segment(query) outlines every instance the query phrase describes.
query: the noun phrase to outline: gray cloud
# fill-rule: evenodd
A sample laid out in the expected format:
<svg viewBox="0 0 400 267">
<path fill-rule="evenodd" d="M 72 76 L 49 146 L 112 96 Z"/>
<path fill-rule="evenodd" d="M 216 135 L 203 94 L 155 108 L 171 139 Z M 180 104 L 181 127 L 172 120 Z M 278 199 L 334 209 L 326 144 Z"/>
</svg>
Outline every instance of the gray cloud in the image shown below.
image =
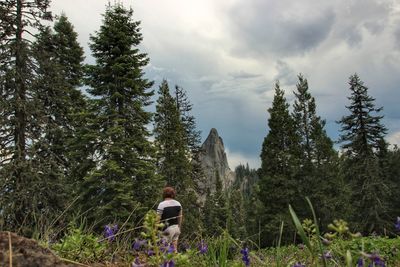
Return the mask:
<svg viewBox="0 0 400 267">
<path fill-rule="evenodd" d="M 393 1 L 359 0 L 350 1 L 344 0 L 333 1 L 304 0 L 297 4 L 289 0 L 274 1 L 270 0 L 250 0 L 237 2 L 228 12 L 227 19 L 232 39 L 236 42 L 231 52 L 237 56 L 250 56 L 254 57 L 265 56 L 285 56 L 303 55 L 317 47 L 328 38 L 336 42 L 345 42 L 352 47 L 362 44 L 365 33 L 372 35 L 379 35 L 388 25 L 388 17 L 393 8 Z"/>
<path fill-rule="evenodd" d="M 278 60 L 276 64 L 276 68 L 278 72 L 278 73 L 275 78 L 275 80 L 279 80 L 281 83 L 282 84 L 289 85 L 293 85 L 295 84 L 297 79 L 297 75 L 293 69 L 285 62 L 281 60 Z"/>
<path fill-rule="evenodd" d="M 400 50 L 400 24 L 396 29 L 395 27 L 393 34 L 394 34 L 395 42 L 395 48 L 399 50 Z"/>
<path fill-rule="evenodd" d="M 303 10 L 294 10 L 295 7 L 288 2 L 292 1 L 281 1 L 278 5 L 276 1 L 256 0 L 251 0 L 237 3 L 229 12 L 229 21 L 232 37 L 237 45 L 232 52 L 238 54 L 249 54 L 254 56 L 267 55 L 273 53 L 285 56 L 292 55 L 301 54 L 310 50 L 318 46 L 329 34 L 335 21 L 335 14 L 331 9 L 325 8 L 314 14 L 308 14 L 307 7 L 307 3 Z M 289 12 L 284 13 L 288 8 Z"/>
<path fill-rule="evenodd" d="M 377 35 L 383 31 L 385 25 L 384 25 L 383 21 L 366 21 L 363 26 L 372 34 L 375 35 Z"/>
<path fill-rule="evenodd" d="M 235 79 L 243 79 L 256 78 L 262 76 L 259 74 L 249 73 L 242 70 L 238 72 L 229 73 L 229 75 Z"/>
<path fill-rule="evenodd" d="M 388 23 L 389 15 L 392 9 L 393 4 L 391 0 L 382 1 L 370 0 L 356 0 L 354 1 L 343 1 L 335 7 L 335 12 L 338 16 L 337 23 L 334 28 L 333 34 L 333 38 L 340 42 L 341 41 L 345 41 L 351 47 L 360 45 L 364 38 L 364 32 L 367 32 L 372 35 L 378 35 L 384 30 Z"/>
</svg>

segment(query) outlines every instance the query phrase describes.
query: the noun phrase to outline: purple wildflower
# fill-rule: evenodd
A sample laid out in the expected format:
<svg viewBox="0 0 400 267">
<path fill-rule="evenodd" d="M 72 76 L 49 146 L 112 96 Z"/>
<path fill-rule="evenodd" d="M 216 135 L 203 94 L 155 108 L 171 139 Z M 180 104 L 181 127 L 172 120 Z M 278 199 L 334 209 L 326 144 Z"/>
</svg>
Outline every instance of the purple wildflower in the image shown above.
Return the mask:
<svg viewBox="0 0 400 267">
<path fill-rule="evenodd" d="M 155 255 L 154 251 L 152 250 L 148 250 L 147 253 L 147 255 L 151 257 L 151 256 Z"/>
<path fill-rule="evenodd" d="M 294 265 L 292 266 L 295 267 L 305 267 L 305 265 L 304 265 L 299 262 L 298 262 Z"/>
<path fill-rule="evenodd" d="M 373 266 L 385 267 L 385 265 L 384 261 L 380 258 L 378 254 L 374 253 L 375 254 L 371 254 L 369 257 L 373 263 L 375 265 Z"/>
<path fill-rule="evenodd" d="M 395 222 L 395 227 L 397 231 L 400 231 L 400 217 L 397 217 L 396 224 Z"/>
<path fill-rule="evenodd" d="M 364 267 L 364 260 L 361 258 L 359 258 L 357 262 L 357 263 L 356 267 Z"/>
<path fill-rule="evenodd" d="M 118 231 L 118 225 L 116 224 L 114 225 L 106 225 L 104 231 L 104 237 L 109 241 L 111 242 L 115 240 L 115 236 Z"/>
<path fill-rule="evenodd" d="M 204 255 L 205 254 L 206 254 L 208 250 L 208 246 L 207 245 L 204 241 L 205 240 L 201 240 L 201 241 L 198 247 L 199 249 L 200 254 Z"/>
<path fill-rule="evenodd" d="M 170 254 L 174 252 L 175 252 L 175 248 L 173 244 L 170 244 L 167 250 L 167 253 Z"/>
<path fill-rule="evenodd" d="M 245 266 L 249 266 L 250 265 L 249 250 L 246 246 L 245 248 L 244 248 L 239 252 L 243 255 L 242 258 L 243 263 L 244 261 Z"/>
<path fill-rule="evenodd" d="M 169 244 L 165 239 L 161 239 L 158 243 L 158 245 L 160 249 L 161 252 L 166 252 L 169 246 Z"/>
<path fill-rule="evenodd" d="M 132 246 L 133 249 L 137 251 L 139 251 L 143 245 L 144 246 L 146 243 L 146 241 L 145 240 L 141 240 L 135 239 L 135 241 Z"/>
<path fill-rule="evenodd" d="M 172 260 L 168 261 L 166 261 L 159 267 L 175 267 L 175 262 Z"/>
</svg>

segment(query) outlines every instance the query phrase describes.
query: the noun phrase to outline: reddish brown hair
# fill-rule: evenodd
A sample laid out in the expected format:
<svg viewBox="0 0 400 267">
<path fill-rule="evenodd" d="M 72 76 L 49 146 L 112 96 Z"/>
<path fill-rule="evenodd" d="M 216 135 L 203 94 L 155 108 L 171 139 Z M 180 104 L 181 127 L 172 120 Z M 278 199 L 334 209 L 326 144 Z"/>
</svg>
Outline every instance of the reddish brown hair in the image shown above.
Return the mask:
<svg viewBox="0 0 400 267">
<path fill-rule="evenodd" d="M 174 188 L 170 187 L 165 187 L 163 190 L 163 196 L 164 200 L 166 198 L 175 198 L 176 194 L 176 190 L 175 192 Z"/>
</svg>

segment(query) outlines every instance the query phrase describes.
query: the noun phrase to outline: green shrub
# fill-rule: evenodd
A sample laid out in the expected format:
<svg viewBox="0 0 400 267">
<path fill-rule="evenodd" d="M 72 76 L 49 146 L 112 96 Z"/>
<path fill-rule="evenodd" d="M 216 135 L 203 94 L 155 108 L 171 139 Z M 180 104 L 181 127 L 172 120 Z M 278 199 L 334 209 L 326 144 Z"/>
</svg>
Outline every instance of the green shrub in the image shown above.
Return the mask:
<svg viewBox="0 0 400 267">
<path fill-rule="evenodd" d="M 106 241 L 100 242 L 98 237 L 91 233 L 84 233 L 81 228 L 70 227 L 66 235 L 60 242 L 53 245 L 52 248 L 56 253 L 58 255 L 63 258 L 79 262 L 83 262 L 87 263 L 92 262 L 99 262 L 105 259 L 106 254 L 107 250 L 107 245 Z"/>
<path fill-rule="evenodd" d="M 384 260 L 387 265 L 391 266 L 395 264 L 400 262 L 400 238 L 372 237 L 361 237 L 350 240 L 337 239 L 329 246 L 333 254 L 338 255 L 345 255 L 347 249 L 349 250 L 353 256 L 354 259 L 356 260 L 362 256 L 362 254 L 377 254 Z"/>
</svg>

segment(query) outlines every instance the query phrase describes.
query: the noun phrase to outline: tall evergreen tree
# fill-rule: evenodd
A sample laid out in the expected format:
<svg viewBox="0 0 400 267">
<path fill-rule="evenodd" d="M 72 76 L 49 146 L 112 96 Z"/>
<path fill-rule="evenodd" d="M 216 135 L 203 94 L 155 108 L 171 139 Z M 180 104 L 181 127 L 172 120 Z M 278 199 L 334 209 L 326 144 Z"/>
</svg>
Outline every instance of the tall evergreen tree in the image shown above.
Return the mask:
<svg viewBox="0 0 400 267">
<path fill-rule="evenodd" d="M 63 14 L 54 25 L 55 33 L 48 27 L 44 27 L 38 35 L 32 50 L 37 68 L 33 87 L 38 95 L 38 103 L 42 120 L 41 129 L 41 136 L 33 148 L 35 152 L 32 159 L 42 172 L 40 183 L 37 183 L 35 191 L 40 192 L 43 209 L 42 213 L 48 214 L 46 218 L 51 219 L 52 215 L 58 215 L 69 201 L 72 191 L 72 185 L 68 178 L 70 173 L 67 169 L 71 168 L 69 160 L 69 145 L 77 125 L 74 120 L 75 113 L 80 112 L 85 107 L 85 100 L 81 92 L 78 88 L 82 75 L 83 50 L 79 45 L 76 39 L 78 35 L 73 31 L 73 27 Z"/>
<path fill-rule="evenodd" d="M 296 127 L 296 132 L 299 142 L 300 167 L 297 175 L 298 189 L 303 197 L 308 196 L 312 201 L 323 224 L 329 223 L 335 216 L 334 211 L 340 207 L 340 201 L 338 201 L 340 197 L 341 189 L 338 177 L 338 161 L 337 154 L 334 149 L 332 140 L 327 135 L 324 129 L 325 123 L 316 113 L 316 106 L 315 99 L 310 94 L 307 80 L 300 74 L 298 77 L 299 80 L 296 86 L 296 91 L 294 92 L 295 98 L 292 115 L 294 119 Z M 308 210 L 307 206 L 297 208 L 303 210 Z M 315 185 L 310 187 L 310 184 Z"/>
<path fill-rule="evenodd" d="M 352 190 L 352 201 L 354 209 L 353 216 L 353 222 L 361 230 L 365 232 L 369 232 L 373 231 L 382 232 L 387 225 L 387 221 L 388 204 L 385 198 L 390 193 L 386 179 L 382 175 L 377 155 L 380 150 L 382 141 L 386 132 L 386 128 L 382 125 L 381 120 L 384 117 L 378 114 L 383 108 L 376 108 L 374 103 L 375 99 L 368 95 L 368 89 L 360 79 L 358 75 L 356 73 L 350 77 L 349 82 L 351 94 L 348 98 L 351 104 L 347 107 L 350 113 L 339 121 L 342 133 L 339 140 L 342 144 L 342 148 L 346 156 L 345 169 L 346 178 L 350 182 Z"/>
<path fill-rule="evenodd" d="M 100 30 L 90 37 L 90 47 L 96 61 L 95 65 L 88 66 L 87 82 L 90 87 L 89 92 L 93 97 L 95 117 L 91 123 L 96 129 L 95 149 L 93 156 L 96 160 L 96 167 L 88 173 L 82 187 L 82 206 L 84 210 L 92 209 L 89 217 L 102 218 L 105 223 L 115 220 L 122 221 L 126 220 L 132 211 L 136 208 L 135 214 L 140 218 L 146 210 L 154 204 L 159 192 L 160 185 L 154 169 L 154 150 L 149 140 L 150 134 L 146 126 L 150 123 L 152 114 L 144 109 L 150 105 L 150 98 L 154 92 L 149 90 L 154 83 L 144 78 L 143 68 L 147 65 L 149 60 L 146 54 L 140 53 L 138 47 L 142 39 L 139 26 L 140 22 L 132 20 L 133 10 L 124 8 L 121 3 L 107 7 Z"/>
<path fill-rule="evenodd" d="M 32 147 L 40 136 L 39 126 L 42 122 L 38 115 L 37 94 L 32 87 L 36 69 L 31 52 L 31 43 L 27 35 L 31 35 L 32 28 L 42 28 L 42 19 L 51 19 L 51 15 L 47 10 L 50 0 L 16 0 L 0 2 L 0 92 L 1 97 L 0 110 L 0 157 L 2 161 L 0 165 L 0 184 L 1 204 L 0 213 L 7 228 L 11 230 L 22 229 L 23 234 L 30 235 L 31 228 L 40 212 L 40 194 L 34 190 L 36 184 L 42 177 L 32 161 Z"/>
<path fill-rule="evenodd" d="M 265 138 L 262 146 L 261 157 L 261 168 L 259 172 L 260 179 L 259 184 L 260 189 L 259 194 L 259 198 L 264 207 L 263 215 L 260 213 L 261 221 L 262 239 L 262 245 L 271 244 L 278 234 L 281 221 L 285 221 L 285 225 L 290 225 L 291 220 L 288 211 L 288 204 L 293 204 L 295 207 L 300 198 L 297 188 L 296 174 L 298 166 L 298 160 L 297 149 L 298 139 L 295 130 L 294 121 L 289 112 L 289 105 L 284 96 L 284 92 L 276 82 L 275 87 L 275 93 L 272 105 L 268 110 L 270 117 L 268 120 L 269 132 Z M 292 231 L 285 231 L 286 235 L 292 235 Z M 285 236 L 283 238 L 289 238 L 289 236 Z"/>
<path fill-rule="evenodd" d="M 185 222 L 183 225 L 183 234 L 190 234 L 199 230 L 201 221 L 200 218 L 200 208 L 197 202 L 195 183 L 192 173 L 191 150 L 190 144 L 188 136 L 189 132 L 183 118 L 188 114 L 181 112 L 179 104 L 181 101 L 171 96 L 169 87 L 167 81 L 164 80 L 160 86 L 158 91 L 159 97 L 157 101 L 155 119 L 154 117 L 155 124 L 154 128 L 155 142 L 157 153 L 158 173 L 163 177 L 167 184 L 176 188 L 178 193 L 177 197 L 182 203 L 185 215 Z"/>
<path fill-rule="evenodd" d="M 184 127 L 185 133 L 185 138 L 188 145 L 192 154 L 198 153 L 200 149 L 201 145 L 200 146 L 201 138 L 201 131 L 197 130 L 195 118 L 191 113 L 193 107 L 188 98 L 186 91 L 181 87 L 175 85 L 175 98 L 177 107 L 179 111 L 182 123 Z"/>
<path fill-rule="evenodd" d="M 195 117 L 191 114 L 193 106 L 190 101 L 186 91 L 181 86 L 175 85 L 175 100 L 177 108 L 180 114 L 180 118 L 184 131 L 184 139 L 187 147 L 190 166 L 190 182 L 187 188 L 184 201 L 186 208 L 191 213 L 186 213 L 185 220 L 186 222 L 183 226 L 184 233 L 198 233 L 202 228 L 202 217 L 201 204 L 199 201 L 199 195 L 202 195 L 206 193 L 201 190 L 201 185 L 204 184 L 206 179 L 203 168 L 200 161 L 201 147 L 201 132 L 197 129 Z"/>
<path fill-rule="evenodd" d="M 78 35 L 75 31 L 73 25 L 69 21 L 65 14 L 61 14 L 61 15 L 57 20 L 54 25 L 54 30 L 53 43 L 55 47 L 56 53 L 56 59 L 58 63 L 62 66 L 62 75 L 70 87 L 70 92 L 68 92 L 71 97 L 76 96 L 78 102 L 74 103 L 79 106 L 81 99 L 81 91 L 76 89 L 76 87 L 81 85 L 81 81 L 83 74 L 83 68 L 82 63 L 84 58 L 84 54 L 83 49 L 80 45 L 77 40 Z"/>
<path fill-rule="evenodd" d="M 349 82 L 351 94 L 348 98 L 350 101 L 350 105 L 346 106 L 350 113 L 348 116 L 344 116 L 339 122 L 342 126 L 341 131 L 342 133 L 339 140 L 342 144 L 342 147 L 347 155 L 352 158 L 362 158 L 372 154 L 376 154 L 379 149 L 381 140 L 384 138 L 387 130 L 381 123 L 383 116 L 377 115 L 383 108 L 376 108 L 374 103 L 375 99 L 368 95 L 368 89 L 356 73 L 349 78 Z"/>
<path fill-rule="evenodd" d="M 168 185 L 175 187 L 179 193 L 180 190 L 182 193 L 191 181 L 190 176 L 189 149 L 184 128 L 180 116 L 180 111 L 179 111 L 174 98 L 170 94 L 168 83 L 164 80 L 160 86 L 159 91 L 159 97 L 157 101 L 155 119 L 154 117 L 155 124 L 154 128 L 155 142 L 157 149 L 157 155 L 160 174 L 164 177 Z"/>
<path fill-rule="evenodd" d="M 183 126 L 185 134 L 184 138 L 187 145 L 189 149 L 190 154 L 191 174 L 192 179 L 197 192 L 201 191 L 198 184 L 204 184 L 205 176 L 203 169 L 200 162 L 201 146 L 201 131 L 197 130 L 195 118 L 191 113 L 192 109 L 192 104 L 191 104 L 186 92 L 182 87 L 175 86 L 175 98 L 176 104 L 180 114 L 181 122 Z M 206 192 L 199 192 L 204 194 Z"/>
<path fill-rule="evenodd" d="M 54 25 L 53 43 L 55 54 L 54 59 L 59 66 L 59 73 L 63 78 L 63 89 L 64 95 L 59 97 L 63 100 L 64 111 L 65 109 L 64 118 L 61 122 L 66 122 L 59 127 L 63 130 L 63 138 L 59 138 L 60 144 L 64 149 L 63 156 L 67 181 L 65 182 L 75 190 L 77 180 L 83 178 L 87 172 L 88 166 L 89 153 L 93 150 L 88 148 L 88 141 L 80 140 L 81 136 L 78 137 L 78 133 L 82 131 L 87 131 L 87 125 L 88 101 L 79 88 L 82 84 L 84 69 L 83 65 L 84 55 L 83 49 L 77 41 L 78 36 L 65 14 L 62 14 L 57 20 Z"/>
</svg>

